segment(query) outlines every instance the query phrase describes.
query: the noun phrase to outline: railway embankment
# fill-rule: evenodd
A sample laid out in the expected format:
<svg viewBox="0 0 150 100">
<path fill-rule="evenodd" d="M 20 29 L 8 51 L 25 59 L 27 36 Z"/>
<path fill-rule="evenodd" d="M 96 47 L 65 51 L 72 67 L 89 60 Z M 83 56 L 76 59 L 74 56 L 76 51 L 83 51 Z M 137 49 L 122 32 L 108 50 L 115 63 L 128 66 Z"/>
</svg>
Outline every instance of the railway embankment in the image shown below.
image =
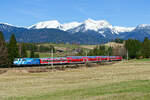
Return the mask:
<svg viewBox="0 0 150 100">
<path fill-rule="evenodd" d="M 107 65 L 112 65 L 110 64 L 119 63 L 117 62 L 105 62 L 101 63 L 91 63 L 81 64 L 65 65 L 56 65 L 50 66 L 52 65 L 40 66 L 32 66 L 20 67 L 4 68 L 0 68 L 0 74 L 17 74 L 32 73 L 38 73 L 45 72 L 54 71 L 61 70 L 59 71 L 70 70 L 80 68 L 86 68 L 86 67 L 90 68 L 95 67 L 99 67 Z"/>
</svg>

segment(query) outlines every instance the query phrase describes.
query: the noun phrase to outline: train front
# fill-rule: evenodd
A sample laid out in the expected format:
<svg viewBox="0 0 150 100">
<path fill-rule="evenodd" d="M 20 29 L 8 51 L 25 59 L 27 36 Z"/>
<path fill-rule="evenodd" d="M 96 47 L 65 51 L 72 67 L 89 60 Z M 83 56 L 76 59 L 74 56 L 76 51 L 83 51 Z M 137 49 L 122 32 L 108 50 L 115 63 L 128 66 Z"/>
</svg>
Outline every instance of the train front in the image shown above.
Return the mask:
<svg viewBox="0 0 150 100">
<path fill-rule="evenodd" d="M 40 65 L 40 60 L 37 58 L 15 58 L 14 62 L 13 63 L 14 66 L 22 66 L 31 65 L 29 66 L 34 65 Z"/>
</svg>

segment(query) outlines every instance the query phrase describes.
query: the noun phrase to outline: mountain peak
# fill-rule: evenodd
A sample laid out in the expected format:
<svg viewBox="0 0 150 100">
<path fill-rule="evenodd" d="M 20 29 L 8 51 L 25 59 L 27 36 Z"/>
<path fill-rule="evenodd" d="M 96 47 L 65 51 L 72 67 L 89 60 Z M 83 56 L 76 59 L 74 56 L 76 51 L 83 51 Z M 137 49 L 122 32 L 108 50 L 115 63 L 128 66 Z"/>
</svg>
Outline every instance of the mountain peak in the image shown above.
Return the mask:
<svg viewBox="0 0 150 100">
<path fill-rule="evenodd" d="M 52 20 L 50 21 L 46 21 L 40 22 L 36 24 L 29 27 L 30 28 L 34 28 L 38 29 L 45 28 L 57 28 L 61 25 L 60 24 L 57 20 Z"/>
<path fill-rule="evenodd" d="M 64 30 L 65 31 L 70 30 L 68 29 L 72 29 L 82 24 L 78 22 L 69 22 L 71 23 L 66 23 L 61 25 L 60 29 Z"/>
<path fill-rule="evenodd" d="M 141 24 L 137 26 L 136 29 L 143 29 L 147 28 L 150 29 L 150 24 Z"/>
<path fill-rule="evenodd" d="M 83 24 L 84 24 L 85 30 L 92 30 L 97 31 L 102 28 L 110 27 L 111 25 L 105 20 L 99 20 L 87 19 L 89 20 L 85 20 Z"/>
<path fill-rule="evenodd" d="M 105 20 L 95 20 L 88 18 L 90 19 L 85 20 L 84 23 L 87 24 L 93 24 L 101 26 L 106 26 L 111 25 Z"/>
<path fill-rule="evenodd" d="M 1 23 L 0 21 L 0 24 L 6 25 L 13 26 L 13 25 L 6 23 Z"/>
<path fill-rule="evenodd" d="M 1 26 L 6 27 L 10 27 L 21 28 L 25 28 L 25 27 L 13 25 L 12 24 L 4 23 L 0 22 L 0 26 L 3 27 Z"/>
</svg>

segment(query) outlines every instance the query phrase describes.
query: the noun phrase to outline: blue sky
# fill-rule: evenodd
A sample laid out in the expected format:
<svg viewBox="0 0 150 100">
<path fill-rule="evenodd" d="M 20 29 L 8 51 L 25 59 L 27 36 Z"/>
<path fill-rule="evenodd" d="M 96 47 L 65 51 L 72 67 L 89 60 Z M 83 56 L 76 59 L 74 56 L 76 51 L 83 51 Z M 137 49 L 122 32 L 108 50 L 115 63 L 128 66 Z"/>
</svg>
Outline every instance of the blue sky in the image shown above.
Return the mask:
<svg viewBox="0 0 150 100">
<path fill-rule="evenodd" d="M 89 18 L 97 20 L 107 20 L 110 24 L 114 25 L 123 26 L 131 26 L 131 27 L 135 26 L 139 24 L 150 24 L 150 0 L 1 0 L 0 7 L 0 22 L 3 22 L 15 25 L 22 26 L 29 26 L 38 22 L 42 21 L 53 20 L 57 20 L 62 23 L 65 23 L 73 21 L 77 21 L 81 22 Z"/>
</svg>

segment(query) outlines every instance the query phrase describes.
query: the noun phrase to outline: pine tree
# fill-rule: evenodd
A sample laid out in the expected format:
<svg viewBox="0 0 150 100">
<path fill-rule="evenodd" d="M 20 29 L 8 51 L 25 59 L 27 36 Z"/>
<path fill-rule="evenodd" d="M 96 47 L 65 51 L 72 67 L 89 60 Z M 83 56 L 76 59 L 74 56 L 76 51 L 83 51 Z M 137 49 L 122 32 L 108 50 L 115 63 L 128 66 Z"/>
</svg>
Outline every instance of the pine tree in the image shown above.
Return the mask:
<svg viewBox="0 0 150 100">
<path fill-rule="evenodd" d="M 50 47 L 50 51 L 53 49 L 54 54 L 56 51 L 54 46 L 52 45 L 50 45 L 49 49 Z"/>
<path fill-rule="evenodd" d="M 13 33 L 8 44 L 8 48 L 9 60 L 10 63 L 13 64 L 14 59 L 19 57 L 19 49 L 18 48 L 16 39 L 14 34 Z"/>
<path fill-rule="evenodd" d="M 5 41 L 3 35 L 2 31 L 1 33 L 0 31 L 0 67 L 3 67 L 8 66 L 8 61 L 9 63 L 8 58 L 8 53 Z"/>
<path fill-rule="evenodd" d="M 31 50 L 30 53 L 30 58 L 34 58 L 35 56 L 34 50 Z"/>
<path fill-rule="evenodd" d="M 108 56 L 112 56 L 113 54 L 113 48 L 112 47 L 108 47 L 107 51 L 108 55 Z"/>
<path fill-rule="evenodd" d="M 143 42 L 142 45 L 142 54 L 145 58 L 149 58 L 150 56 L 150 40 L 146 37 Z"/>
<path fill-rule="evenodd" d="M 129 57 L 132 58 L 138 58 L 140 54 L 142 46 L 140 41 L 131 39 L 129 39 L 125 42 L 125 46 L 126 50 L 128 50 Z"/>
<path fill-rule="evenodd" d="M 95 56 L 102 55 L 104 55 L 102 56 L 107 55 L 107 50 L 105 46 L 103 45 L 99 45 L 101 46 L 96 46 L 93 50 L 89 50 L 91 51 L 87 54 L 90 56 Z"/>
<path fill-rule="evenodd" d="M 39 58 L 39 53 L 35 53 L 34 56 L 35 58 Z"/>
<path fill-rule="evenodd" d="M 25 58 L 26 56 L 27 58 L 27 53 L 26 46 L 23 42 L 23 44 L 21 44 L 21 52 L 20 53 L 21 57 Z"/>
</svg>

